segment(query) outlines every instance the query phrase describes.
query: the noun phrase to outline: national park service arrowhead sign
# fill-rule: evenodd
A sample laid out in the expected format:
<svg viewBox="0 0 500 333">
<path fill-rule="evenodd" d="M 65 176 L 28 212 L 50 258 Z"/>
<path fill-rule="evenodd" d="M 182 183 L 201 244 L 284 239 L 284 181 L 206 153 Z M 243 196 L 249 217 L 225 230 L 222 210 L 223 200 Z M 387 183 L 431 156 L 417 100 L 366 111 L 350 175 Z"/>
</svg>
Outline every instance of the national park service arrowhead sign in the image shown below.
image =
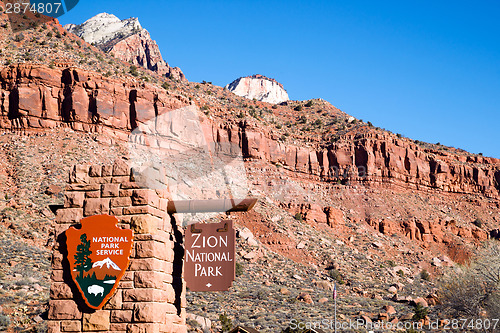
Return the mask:
<svg viewBox="0 0 500 333">
<path fill-rule="evenodd" d="M 233 228 L 233 221 L 226 220 L 219 223 L 198 223 L 188 226 L 185 236 L 184 278 L 186 282 L 186 286 L 192 291 L 225 291 L 230 288 L 235 278 L 235 231 Z"/>
<path fill-rule="evenodd" d="M 133 234 L 132 230 L 122 229 L 117 226 L 118 221 L 116 217 L 108 215 L 97 215 L 81 219 L 81 229 L 71 227 L 66 231 L 67 241 L 68 259 L 72 277 L 88 306 L 94 309 L 100 309 L 112 295 L 128 266 L 130 253 L 132 248 Z"/>
</svg>

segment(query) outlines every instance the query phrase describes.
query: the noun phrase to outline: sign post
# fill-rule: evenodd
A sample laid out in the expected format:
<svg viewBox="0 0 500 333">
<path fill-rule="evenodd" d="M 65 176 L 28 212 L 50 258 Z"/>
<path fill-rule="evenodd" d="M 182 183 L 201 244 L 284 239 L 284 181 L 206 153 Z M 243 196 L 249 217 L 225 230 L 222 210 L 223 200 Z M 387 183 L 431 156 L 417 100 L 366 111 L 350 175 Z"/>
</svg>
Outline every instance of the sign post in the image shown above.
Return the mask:
<svg viewBox="0 0 500 333">
<path fill-rule="evenodd" d="M 236 234 L 234 229 L 232 220 L 224 220 L 219 223 L 198 223 L 190 225 L 186 230 L 185 241 L 185 257 L 184 262 L 185 266 L 184 277 L 187 287 L 192 291 L 227 291 L 231 286 L 235 278 L 235 242 Z"/>
</svg>

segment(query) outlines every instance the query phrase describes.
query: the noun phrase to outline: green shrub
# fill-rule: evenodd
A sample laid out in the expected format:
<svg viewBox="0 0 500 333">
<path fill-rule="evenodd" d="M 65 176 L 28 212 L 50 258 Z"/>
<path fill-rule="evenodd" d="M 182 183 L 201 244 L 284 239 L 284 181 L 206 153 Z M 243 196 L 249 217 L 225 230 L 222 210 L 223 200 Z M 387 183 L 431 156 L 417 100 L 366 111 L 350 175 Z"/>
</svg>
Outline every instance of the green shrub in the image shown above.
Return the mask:
<svg viewBox="0 0 500 333">
<path fill-rule="evenodd" d="M 299 105 L 295 107 L 294 110 L 297 111 L 302 111 L 303 110 L 303 106 L 301 105 Z"/>
<path fill-rule="evenodd" d="M 21 42 L 25 38 L 23 33 L 18 33 L 20 34 L 15 35 L 14 40 L 17 42 Z"/>
<path fill-rule="evenodd" d="M 310 107 L 314 105 L 312 104 L 314 104 L 312 100 L 309 100 L 305 105 L 305 107 Z"/>
<path fill-rule="evenodd" d="M 129 73 L 132 75 L 137 77 L 139 74 L 137 67 L 138 66 L 132 65 L 131 65 L 129 69 Z"/>
<path fill-rule="evenodd" d="M 341 274 L 338 269 L 332 269 L 330 270 L 329 271 L 329 276 L 340 284 L 344 284 L 345 283 L 343 279 Z"/>
<path fill-rule="evenodd" d="M 222 332 L 227 332 L 231 330 L 232 326 L 232 320 L 228 317 L 226 313 L 224 311 L 224 313 L 219 315 L 219 321 L 221 322 L 222 328 Z"/>
<path fill-rule="evenodd" d="M 237 262 L 236 261 L 235 268 L 235 273 L 236 277 L 238 277 L 242 275 L 244 271 L 243 269 L 243 265 L 241 263 Z"/>
<path fill-rule="evenodd" d="M 427 269 L 426 271 L 425 269 L 421 271 L 420 275 L 421 279 L 425 280 L 426 281 L 430 281 L 430 275 L 427 271 Z"/>
<path fill-rule="evenodd" d="M 300 213 L 296 213 L 294 216 L 295 219 L 299 221 L 302 221 L 303 219 L 302 214 Z"/>
<path fill-rule="evenodd" d="M 478 227 L 481 228 L 483 223 L 481 219 L 477 218 L 474 222 L 473 220 L 473 224 Z"/>
<path fill-rule="evenodd" d="M 419 321 L 426 318 L 425 317 L 428 315 L 428 309 L 427 307 L 423 307 L 421 304 L 417 304 L 414 309 L 414 316 L 413 314 L 412 320 L 417 321 Z"/>
<path fill-rule="evenodd" d="M 162 85 L 162 89 L 163 88 L 166 90 L 170 88 L 170 84 L 169 84 L 166 82 L 165 81 Z"/>
</svg>

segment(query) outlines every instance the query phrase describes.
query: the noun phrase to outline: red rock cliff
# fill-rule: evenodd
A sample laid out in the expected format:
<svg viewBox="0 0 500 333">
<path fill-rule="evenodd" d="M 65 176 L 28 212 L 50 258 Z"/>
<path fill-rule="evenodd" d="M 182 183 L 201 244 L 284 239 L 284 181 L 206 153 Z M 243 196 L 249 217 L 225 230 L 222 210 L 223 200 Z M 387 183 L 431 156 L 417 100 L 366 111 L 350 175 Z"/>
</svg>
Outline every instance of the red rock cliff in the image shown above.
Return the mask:
<svg viewBox="0 0 500 333">
<path fill-rule="evenodd" d="M 243 121 L 238 124 L 230 121 L 212 121 L 203 123 L 209 141 L 234 143 L 240 146 L 245 157 L 262 159 L 274 164 L 279 164 L 303 177 L 313 176 L 328 181 L 347 183 L 357 182 L 375 184 L 392 183 L 415 189 L 436 189 L 448 192 L 465 193 L 480 193 L 490 197 L 499 198 L 500 182 L 500 160 L 479 156 L 469 156 L 428 149 L 386 133 L 368 132 L 342 136 L 338 141 L 326 148 L 320 149 L 286 144 L 273 138 L 271 134 L 261 128 L 250 125 Z M 126 141 L 130 130 L 162 113 L 191 104 L 188 99 L 151 85 L 137 82 L 133 80 L 123 81 L 106 78 L 99 74 L 85 71 L 77 68 L 51 69 L 45 66 L 22 65 L 3 67 L 0 71 L 0 127 L 9 129 L 69 126 L 76 130 L 90 132 L 95 131 L 107 133 Z"/>
</svg>

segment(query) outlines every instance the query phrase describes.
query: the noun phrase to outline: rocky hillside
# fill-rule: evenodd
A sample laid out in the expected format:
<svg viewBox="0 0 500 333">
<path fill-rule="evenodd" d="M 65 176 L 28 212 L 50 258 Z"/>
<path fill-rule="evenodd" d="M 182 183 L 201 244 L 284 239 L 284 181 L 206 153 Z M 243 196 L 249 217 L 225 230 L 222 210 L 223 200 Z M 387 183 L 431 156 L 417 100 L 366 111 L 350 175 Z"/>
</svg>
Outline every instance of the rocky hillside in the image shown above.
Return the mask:
<svg viewBox="0 0 500 333">
<path fill-rule="evenodd" d="M 235 94 L 252 100 L 254 99 L 265 102 L 275 104 L 289 100 L 288 94 L 281 84 L 275 80 L 266 77 L 262 75 L 252 75 L 254 76 L 242 77 L 237 79 L 226 86 L 227 89 Z"/>
<path fill-rule="evenodd" d="M 132 18 L 121 20 L 112 14 L 102 13 L 91 18 L 80 25 L 68 24 L 64 26 L 67 31 L 73 33 L 85 40 L 85 41 L 98 47 L 104 51 L 123 61 L 131 63 L 137 66 L 143 67 L 159 74 L 179 80 L 185 80 L 185 76 L 178 67 L 171 67 L 163 60 L 157 43 L 151 39 L 149 32 L 141 26 L 137 18 Z"/>
<path fill-rule="evenodd" d="M 171 111 L 185 106 L 198 107 L 200 121 L 206 141 L 219 148 L 230 142 L 242 150 L 251 195 L 260 199 L 254 210 L 244 214 L 232 214 L 238 229 L 237 261 L 239 265 L 237 278 L 229 293 L 188 293 L 188 310 L 192 332 L 201 332 L 201 324 L 210 320 L 217 326 L 219 315 L 225 311 L 235 324 L 249 325 L 266 332 L 280 332 L 293 319 L 332 318 L 332 289 L 334 281 L 338 284 L 339 318 L 397 322 L 411 319 L 416 303 L 430 306 L 430 319 L 442 319 L 435 290 L 439 278 L 456 264 L 465 262 L 486 239 L 498 237 L 500 197 L 500 160 L 471 154 L 459 149 L 412 140 L 351 117 L 324 100 L 287 101 L 276 104 L 239 96 L 213 84 L 171 80 L 145 68 L 132 70 L 129 63 L 119 61 L 73 34 L 65 32 L 55 19 L 20 32 L 13 32 L 4 14 L 0 16 L 0 181 L 0 329 L 43 329 L 44 305 L 49 296 L 50 238 L 54 217 L 48 205 L 62 203 L 64 186 L 70 166 L 76 163 L 108 164 L 117 158 L 129 158 L 127 141 L 133 129 Z M 19 16 L 19 25 L 31 26 L 28 19 Z M 153 130 L 162 129 L 155 122 Z"/>
</svg>

